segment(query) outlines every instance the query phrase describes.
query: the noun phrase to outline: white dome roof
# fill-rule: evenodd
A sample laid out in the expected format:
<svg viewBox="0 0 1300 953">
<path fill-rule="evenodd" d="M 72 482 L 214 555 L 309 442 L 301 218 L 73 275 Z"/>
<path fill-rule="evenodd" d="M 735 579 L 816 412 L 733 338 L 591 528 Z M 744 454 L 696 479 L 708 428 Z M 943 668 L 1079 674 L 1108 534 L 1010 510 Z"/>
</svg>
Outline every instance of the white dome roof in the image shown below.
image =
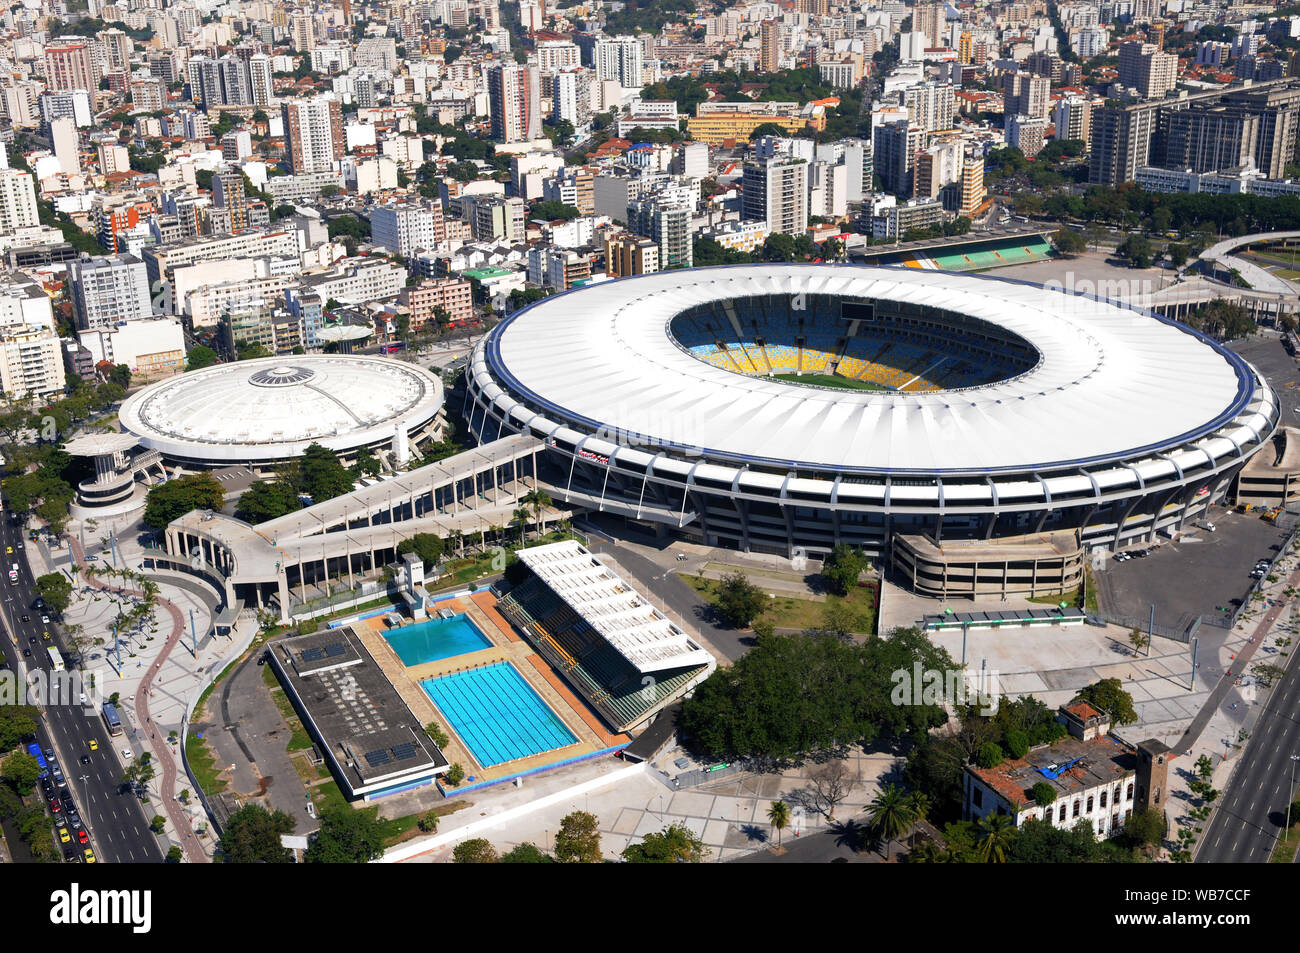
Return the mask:
<svg viewBox="0 0 1300 953">
<path fill-rule="evenodd" d="M 390 439 L 399 421 L 409 433 L 435 416 L 444 402 L 440 379 L 417 366 L 377 356 L 288 356 L 217 365 L 154 384 L 125 401 L 119 416 L 124 430 L 136 435 L 142 444 L 173 458 L 221 463 L 268 461 L 295 457 L 313 442 L 341 452 Z"/>
</svg>

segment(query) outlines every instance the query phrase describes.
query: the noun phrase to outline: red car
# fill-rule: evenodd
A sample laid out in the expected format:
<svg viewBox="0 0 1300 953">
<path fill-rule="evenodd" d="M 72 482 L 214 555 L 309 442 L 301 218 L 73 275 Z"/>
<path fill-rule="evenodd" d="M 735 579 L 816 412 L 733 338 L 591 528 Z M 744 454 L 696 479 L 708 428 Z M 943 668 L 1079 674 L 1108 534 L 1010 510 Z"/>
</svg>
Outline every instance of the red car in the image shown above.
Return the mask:
<svg viewBox="0 0 1300 953">
<path fill-rule="evenodd" d="M 52 813 L 58 815 L 62 809 L 60 801 L 56 798 L 50 800 L 50 808 Z"/>
<path fill-rule="evenodd" d="M 89 840 L 86 830 L 83 828 L 78 831 L 78 840 L 80 844 L 84 845 L 88 844 Z"/>
</svg>

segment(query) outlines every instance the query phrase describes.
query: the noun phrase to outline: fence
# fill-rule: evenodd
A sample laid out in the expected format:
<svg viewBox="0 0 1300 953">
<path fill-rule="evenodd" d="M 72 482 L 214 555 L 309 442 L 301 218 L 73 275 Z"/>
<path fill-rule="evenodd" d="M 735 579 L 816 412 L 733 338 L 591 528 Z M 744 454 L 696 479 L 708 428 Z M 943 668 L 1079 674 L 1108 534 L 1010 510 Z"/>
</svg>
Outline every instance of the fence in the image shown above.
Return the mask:
<svg viewBox="0 0 1300 953">
<path fill-rule="evenodd" d="M 1151 634 L 1186 643 L 1190 642 L 1190 634 L 1196 623 L 1198 617 L 1183 616 L 1173 625 L 1158 623 L 1152 624 L 1149 616 L 1142 617 L 1126 615 L 1121 613 L 1099 612 L 1098 617 L 1110 624 L 1120 626 L 1130 630 L 1135 628 L 1145 633 L 1149 630 Z M 1211 624 L 1202 618 L 1202 624 Z"/>
</svg>

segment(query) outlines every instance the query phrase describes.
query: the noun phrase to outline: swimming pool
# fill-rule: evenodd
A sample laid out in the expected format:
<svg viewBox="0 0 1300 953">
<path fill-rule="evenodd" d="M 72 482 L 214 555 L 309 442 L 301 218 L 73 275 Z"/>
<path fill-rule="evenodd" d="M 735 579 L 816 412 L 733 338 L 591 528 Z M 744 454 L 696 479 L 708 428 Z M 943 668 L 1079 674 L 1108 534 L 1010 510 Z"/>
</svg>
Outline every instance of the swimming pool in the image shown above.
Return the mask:
<svg viewBox="0 0 1300 953">
<path fill-rule="evenodd" d="M 464 613 L 445 619 L 433 619 L 383 632 L 385 639 L 397 654 L 405 666 L 409 667 L 487 648 L 492 644 Z"/>
<path fill-rule="evenodd" d="M 488 767 L 572 744 L 578 740 L 510 663 L 503 662 L 424 681 L 421 685 L 481 766 Z"/>
</svg>

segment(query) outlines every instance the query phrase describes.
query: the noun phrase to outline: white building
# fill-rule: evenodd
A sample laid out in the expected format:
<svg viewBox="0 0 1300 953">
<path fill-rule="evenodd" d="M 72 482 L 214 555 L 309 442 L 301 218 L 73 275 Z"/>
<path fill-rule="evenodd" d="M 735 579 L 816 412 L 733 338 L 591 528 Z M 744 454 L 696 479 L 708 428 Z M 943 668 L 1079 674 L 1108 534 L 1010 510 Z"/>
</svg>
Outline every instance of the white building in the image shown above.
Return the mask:
<svg viewBox="0 0 1300 953">
<path fill-rule="evenodd" d="M 102 256 L 70 262 L 68 269 L 78 328 L 84 330 L 98 330 L 122 322 L 145 319 L 152 316 L 152 310 L 146 266 L 139 258 L 129 255 Z"/>
<path fill-rule="evenodd" d="M 377 206 L 371 210 L 372 242 L 407 259 L 411 258 L 417 251 L 435 249 L 445 238 L 445 226 L 440 206 L 414 203 Z"/>
</svg>

